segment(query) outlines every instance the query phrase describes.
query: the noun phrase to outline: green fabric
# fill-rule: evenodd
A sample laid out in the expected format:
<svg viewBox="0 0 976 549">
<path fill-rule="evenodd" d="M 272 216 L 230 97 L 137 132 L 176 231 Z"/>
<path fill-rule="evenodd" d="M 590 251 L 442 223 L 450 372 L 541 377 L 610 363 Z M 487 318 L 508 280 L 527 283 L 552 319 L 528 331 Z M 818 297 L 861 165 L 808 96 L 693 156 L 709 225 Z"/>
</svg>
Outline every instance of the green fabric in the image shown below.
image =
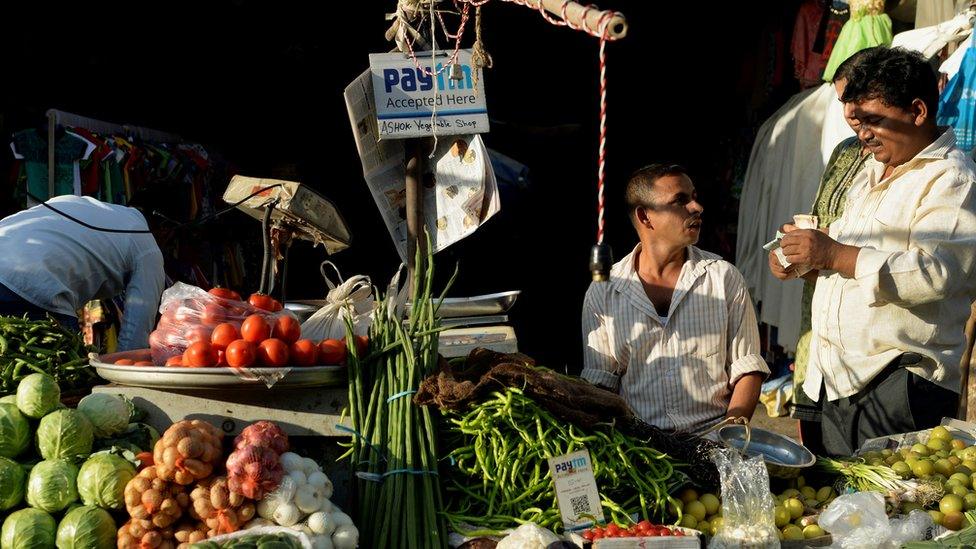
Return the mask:
<svg viewBox="0 0 976 549">
<path fill-rule="evenodd" d="M 824 71 L 823 80 L 830 83 L 838 67 L 851 56 L 861 50 L 882 45 L 887 46 L 891 45 L 893 38 L 891 18 L 886 14 L 877 15 L 862 13 L 856 13 L 852 11 L 850 20 L 845 23 L 838 37 Z"/>
<path fill-rule="evenodd" d="M 49 198 L 47 140 L 34 129 L 19 131 L 12 136 L 17 153 L 24 157 L 24 164 L 27 176 L 27 186 L 30 193 L 42 200 Z M 74 177 L 73 162 L 81 160 L 87 148 L 87 143 L 83 140 L 65 132 L 55 143 L 55 195 L 74 195 Z"/>
<path fill-rule="evenodd" d="M 850 137 L 839 144 L 834 150 L 821 180 L 811 213 L 817 216 L 819 226 L 823 227 L 828 226 L 842 215 L 848 191 L 855 177 L 864 167 L 865 161 L 871 155 L 862 155 L 861 144 L 857 137 Z M 805 373 L 809 360 L 809 348 L 812 335 L 811 318 L 812 314 L 811 307 L 815 284 L 805 280 L 801 305 L 801 324 L 795 359 L 794 382 L 794 399 L 797 404 L 812 404 L 800 387 L 805 377 Z"/>
</svg>

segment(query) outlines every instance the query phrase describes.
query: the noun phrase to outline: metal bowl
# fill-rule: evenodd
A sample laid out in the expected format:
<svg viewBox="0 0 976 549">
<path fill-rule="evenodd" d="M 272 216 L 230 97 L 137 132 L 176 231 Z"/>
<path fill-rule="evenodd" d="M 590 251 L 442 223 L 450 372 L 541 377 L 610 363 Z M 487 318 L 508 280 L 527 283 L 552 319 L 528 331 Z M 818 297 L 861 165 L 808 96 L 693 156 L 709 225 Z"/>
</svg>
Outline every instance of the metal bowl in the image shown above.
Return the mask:
<svg viewBox="0 0 976 549">
<path fill-rule="evenodd" d="M 765 430 L 753 427 L 749 428 L 750 433 L 747 444 L 747 428 L 742 425 L 728 425 L 718 430 L 718 436 L 726 445 L 740 450 L 749 455 L 762 455 L 771 476 L 788 479 L 797 477 L 802 469 L 812 466 L 816 461 L 816 457 L 806 448 L 788 437 Z"/>
</svg>

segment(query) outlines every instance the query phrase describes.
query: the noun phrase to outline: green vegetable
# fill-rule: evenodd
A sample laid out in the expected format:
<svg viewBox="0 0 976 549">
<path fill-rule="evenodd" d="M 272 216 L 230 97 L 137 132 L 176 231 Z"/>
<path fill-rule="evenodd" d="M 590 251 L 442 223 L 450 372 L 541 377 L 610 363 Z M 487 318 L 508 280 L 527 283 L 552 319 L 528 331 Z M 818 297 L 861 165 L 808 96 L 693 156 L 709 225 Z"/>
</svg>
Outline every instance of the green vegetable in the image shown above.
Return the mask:
<svg viewBox="0 0 976 549">
<path fill-rule="evenodd" d="M 115 447 L 131 451 L 135 454 L 145 451 L 153 451 L 155 444 L 159 439 L 159 434 L 154 428 L 146 424 L 140 423 L 131 423 L 126 427 L 125 431 L 114 437 L 104 438 L 95 440 L 93 446 L 93 450 L 103 450 Z"/>
<path fill-rule="evenodd" d="M 479 534 L 506 529 L 523 522 L 531 522 L 555 531 L 563 526 L 547 459 L 585 449 L 589 452 L 605 515 L 618 525 L 632 524 L 631 514 L 656 522 L 667 516 L 669 504 L 677 503 L 669 494 L 686 479 L 668 456 L 648 446 L 641 440 L 624 434 L 610 424 L 598 424 L 588 431 L 557 419 L 517 388 L 508 388 L 460 414 L 452 413 L 445 418 L 446 447 L 453 449 L 443 458 L 453 463 L 448 480 L 445 514 L 456 530 L 463 533 L 473 526 Z"/>
<path fill-rule="evenodd" d="M 2 397 L 0 397 L 0 403 L 8 403 L 16 405 L 16 394 L 13 394 Z"/>
<path fill-rule="evenodd" d="M 88 389 L 99 379 L 87 361 L 88 350 L 78 333 L 68 331 L 52 319 L 34 321 L 19 317 L 0 316 L 0 395 L 16 393 L 19 381 L 33 373 L 45 373 L 53 376 L 62 390 L 77 389 Z"/>
<path fill-rule="evenodd" d="M 0 531 L 0 548 L 5 549 L 49 549 L 55 546 L 56 523 L 53 517 L 48 513 L 38 509 L 27 508 L 17 511 L 11 514 L 6 518 Z"/>
<path fill-rule="evenodd" d="M 440 480 L 437 474 L 437 435 L 430 410 L 413 404 L 409 394 L 416 391 L 422 378 L 434 371 L 438 363 L 438 337 L 441 327 L 436 311 L 439 304 L 432 297 L 434 267 L 429 236 L 426 256 L 421 255 L 422 246 L 418 245 L 408 325 L 404 325 L 395 305 L 396 291 L 390 292 L 380 303 L 370 328 L 367 356 L 357 356 L 351 326 L 347 321 L 347 365 L 349 373 L 349 412 L 355 436 L 347 453 L 355 470 L 373 481 L 358 478 L 359 521 L 371 527 L 362 529 L 362 547 L 378 546 L 396 538 L 401 546 L 415 548 L 440 548 L 447 544 L 446 525 L 442 513 Z"/>
<path fill-rule="evenodd" d="M 21 380 L 18 386 L 16 395 L 18 407 L 24 415 L 34 419 L 38 419 L 56 409 L 60 401 L 60 390 L 54 378 L 42 373 L 34 373 Z"/>
<path fill-rule="evenodd" d="M 16 405 L 8 403 L 0 403 L 0 457 L 15 458 L 30 445 L 31 431 L 29 422 L 20 411 Z"/>
<path fill-rule="evenodd" d="M 4 457 L 0 457 L 0 511 L 6 511 L 17 507 L 23 500 L 27 475 L 21 466 L 12 460 Z"/>
<path fill-rule="evenodd" d="M 124 432 L 128 425 L 130 411 L 124 400 L 118 396 L 105 393 L 94 393 L 82 398 L 77 407 L 78 411 L 82 412 L 92 424 L 94 436 L 101 438 L 114 436 Z"/>
<path fill-rule="evenodd" d="M 46 460 L 61 459 L 76 461 L 87 458 L 91 451 L 93 440 L 93 432 L 91 424 L 82 412 L 70 409 L 55 410 L 41 419 L 37 432 L 37 445 L 42 457 Z"/>
<path fill-rule="evenodd" d="M 29 475 L 27 486 L 27 502 L 32 507 L 53 513 L 64 510 L 68 505 L 78 500 L 78 494 L 76 486 L 78 473 L 78 468 L 67 460 L 45 460 L 34 466 Z"/>
<path fill-rule="evenodd" d="M 124 401 L 129 411 L 128 423 L 135 423 L 143 421 L 148 415 L 146 411 L 136 406 L 134 402 L 128 397 L 124 395 L 116 395 Z"/>
<path fill-rule="evenodd" d="M 121 510 L 125 508 L 124 490 L 126 485 L 136 474 L 136 470 L 133 465 L 121 457 L 108 453 L 100 453 L 91 456 L 81 467 L 78 474 L 77 483 L 79 495 L 86 506 L 95 506 L 112 510 Z"/>
<path fill-rule="evenodd" d="M 107 511 L 97 507 L 87 506 L 79 506 L 69 511 L 62 520 L 57 530 L 56 537 L 56 545 L 58 549 L 113 549 L 116 545 L 116 526 L 114 521 Z"/>
</svg>

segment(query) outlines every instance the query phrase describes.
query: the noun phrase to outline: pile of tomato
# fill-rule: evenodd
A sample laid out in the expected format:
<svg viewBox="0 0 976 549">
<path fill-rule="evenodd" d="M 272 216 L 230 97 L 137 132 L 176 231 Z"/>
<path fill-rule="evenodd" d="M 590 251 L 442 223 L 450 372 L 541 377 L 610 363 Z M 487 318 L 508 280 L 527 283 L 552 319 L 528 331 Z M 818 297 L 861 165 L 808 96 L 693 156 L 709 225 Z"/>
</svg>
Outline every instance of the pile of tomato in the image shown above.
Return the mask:
<svg viewBox="0 0 976 549">
<path fill-rule="evenodd" d="M 237 368 L 330 365 L 343 365 L 348 355 L 345 339 L 326 339 L 318 342 L 302 338 L 301 327 L 298 321 L 288 313 L 278 313 L 283 310 L 281 303 L 267 295 L 254 293 L 245 304 L 236 292 L 222 288 L 214 288 L 208 292 L 212 301 L 190 307 L 176 307 L 171 319 L 164 316 L 150 340 L 151 347 L 159 344 L 156 333 L 179 331 L 178 336 L 185 346 L 185 350 L 166 359 L 165 367 L 214 367 L 225 366 Z M 357 356 L 365 356 L 368 340 L 363 336 L 355 336 Z M 124 359 L 115 364 L 132 362 Z"/>
<path fill-rule="evenodd" d="M 661 525 L 656 525 L 647 520 L 643 520 L 627 528 L 624 528 L 612 523 L 604 527 L 596 527 L 588 529 L 582 532 L 581 536 L 585 539 L 589 541 L 607 538 L 646 537 L 669 536 L 685 536 L 684 532 L 671 526 Z"/>
</svg>

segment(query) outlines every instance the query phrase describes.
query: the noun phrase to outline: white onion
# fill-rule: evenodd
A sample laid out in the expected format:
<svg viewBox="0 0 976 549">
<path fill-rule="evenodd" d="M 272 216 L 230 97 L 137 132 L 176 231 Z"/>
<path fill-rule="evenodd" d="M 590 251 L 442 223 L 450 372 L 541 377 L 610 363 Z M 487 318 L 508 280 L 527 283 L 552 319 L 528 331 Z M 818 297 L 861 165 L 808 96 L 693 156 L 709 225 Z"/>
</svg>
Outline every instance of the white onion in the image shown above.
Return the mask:
<svg viewBox="0 0 976 549">
<path fill-rule="evenodd" d="M 302 513 L 312 513 L 320 509 L 321 505 L 321 497 L 318 491 L 312 486 L 307 484 L 298 488 L 295 495 L 295 504 Z"/>
<path fill-rule="evenodd" d="M 295 470 L 287 474 L 295 483 L 296 488 L 300 487 L 307 484 L 307 477 L 302 470 Z"/>
<path fill-rule="evenodd" d="M 321 471 L 317 471 L 308 475 L 307 476 L 307 483 L 318 488 L 324 488 L 327 484 L 331 484 L 331 482 L 325 473 Z"/>
<path fill-rule="evenodd" d="M 331 535 L 336 528 L 333 518 L 329 513 L 320 511 L 312 514 L 308 517 L 308 523 L 309 527 L 315 534 L 326 535 Z"/>
<path fill-rule="evenodd" d="M 245 524 L 245 529 L 249 529 L 261 527 L 272 526 L 276 526 L 276 524 L 270 520 L 266 518 L 255 518 Z"/>
<path fill-rule="evenodd" d="M 331 536 L 327 535 L 318 535 L 312 537 L 312 549 L 334 549 L 334 545 L 332 541 Z"/>
<path fill-rule="evenodd" d="M 321 472 L 322 470 L 316 461 L 310 458 L 303 458 L 303 462 L 302 467 L 306 475 L 310 475 L 316 472 Z"/>
<path fill-rule="evenodd" d="M 301 512 L 296 505 L 289 503 L 283 503 L 276 508 L 272 519 L 278 524 L 282 526 L 291 526 L 297 523 L 301 517 Z"/>
<path fill-rule="evenodd" d="M 335 509 L 332 503 L 329 499 L 323 499 L 321 503 L 320 510 L 326 513 L 333 513 Z"/>
<path fill-rule="evenodd" d="M 352 525 L 354 524 L 350 516 L 341 511 L 334 511 L 333 514 L 333 519 L 337 527 L 347 525 Z"/>
<path fill-rule="evenodd" d="M 275 511 L 282 502 L 275 494 L 269 494 L 257 503 L 256 509 L 258 516 L 263 519 L 272 520 Z"/>
<path fill-rule="evenodd" d="M 292 471 L 304 469 L 304 458 L 293 452 L 286 452 L 281 454 L 279 460 L 286 473 L 291 473 Z"/>
<path fill-rule="evenodd" d="M 302 484 L 298 484 L 295 479 L 287 475 L 282 477 L 282 479 L 277 489 L 271 494 L 278 497 L 279 501 L 287 503 L 293 501 L 297 488 Z"/>
<path fill-rule="evenodd" d="M 335 549 L 355 549 L 358 545 L 358 531 L 356 527 L 350 524 L 346 524 L 336 528 L 336 529 L 332 536 L 332 541 Z"/>
</svg>

